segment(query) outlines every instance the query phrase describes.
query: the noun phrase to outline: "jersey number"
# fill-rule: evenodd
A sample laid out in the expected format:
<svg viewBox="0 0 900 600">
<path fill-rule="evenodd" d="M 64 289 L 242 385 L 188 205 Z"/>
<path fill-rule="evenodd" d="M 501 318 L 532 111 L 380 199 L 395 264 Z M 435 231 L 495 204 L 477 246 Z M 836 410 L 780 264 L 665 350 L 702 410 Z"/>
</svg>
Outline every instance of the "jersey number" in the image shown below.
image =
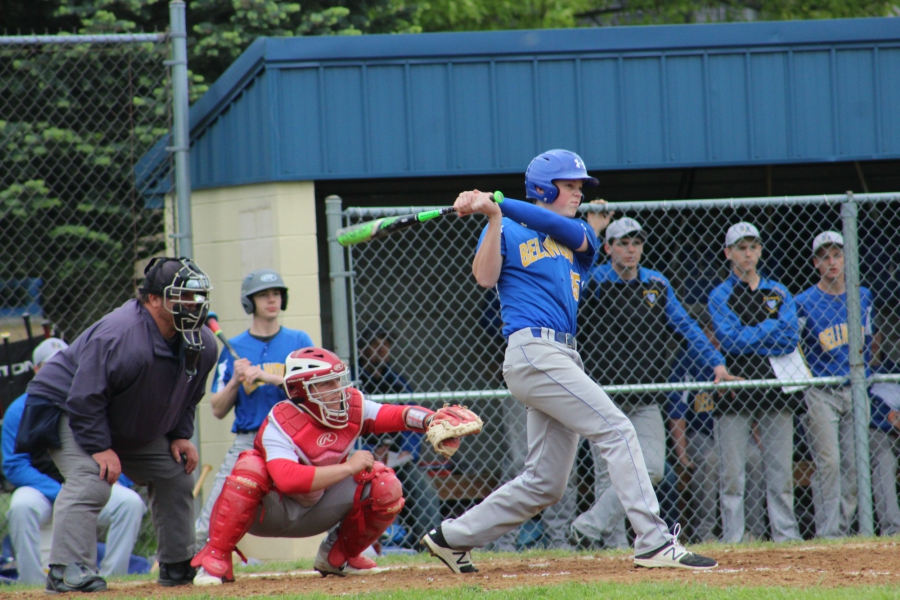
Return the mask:
<svg viewBox="0 0 900 600">
<path fill-rule="evenodd" d="M 580 301 L 579 300 L 580 290 L 580 282 L 581 278 L 580 275 L 570 270 L 570 275 L 571 279 L 573 296 L 576 302 Z"/>
</svg>

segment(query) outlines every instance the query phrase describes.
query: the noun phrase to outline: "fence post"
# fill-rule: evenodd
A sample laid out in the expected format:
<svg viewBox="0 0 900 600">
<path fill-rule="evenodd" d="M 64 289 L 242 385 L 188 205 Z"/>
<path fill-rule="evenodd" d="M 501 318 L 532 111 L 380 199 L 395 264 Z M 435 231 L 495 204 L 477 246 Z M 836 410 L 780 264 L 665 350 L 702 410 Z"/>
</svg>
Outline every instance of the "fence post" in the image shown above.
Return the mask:
<svg viewBox="0 0 900 600">
<path fill-rule="evenodd" d="M 346 268 L 345 249 L 337 242 L 336 231 L 342 227 L 342 200 L 339 196 L 331 195 L 326 198 L 327 235 L 329 251 L 329 270 L 331 285 L 332 309 L 332 325 L 334 340 L 334 351 L 346 364 L 351 365 L 351 349 L 349 329 L 349 316 L 346 278 L 350 275 Z"/>
<path fill-rule="evenodd" d="M 174 154 L 175 170 L 175 187 L 177 203 L 177 232 L 174 236 L 176 240 L 177 255 L 193 258 L 191 211 L 191 191 L 189 154 L 190 146 L 189 104 L 188 91 L 185 2 L 181 0 L 173 0 L 169 3 L 170 13 L 170 33 L 172 52 L 172 59 L 166 62 L 172 69 L 173 93 L 173 145 L 166 148 Z"/>
<path fill-rule="evenodd" d="M 851 392 L 853 405 L 855 457 L 858 491 L 858 519 L 860 536 L 872 536 L 874 532 L 868 426 L 871 418 L 866 376 L 864 337 L 862 330 L 858 242 L 858 205 L 852 192 L 848 191 L 846 202 L 840 207 L 843 227 L 845 268 Z"/>
</svg>

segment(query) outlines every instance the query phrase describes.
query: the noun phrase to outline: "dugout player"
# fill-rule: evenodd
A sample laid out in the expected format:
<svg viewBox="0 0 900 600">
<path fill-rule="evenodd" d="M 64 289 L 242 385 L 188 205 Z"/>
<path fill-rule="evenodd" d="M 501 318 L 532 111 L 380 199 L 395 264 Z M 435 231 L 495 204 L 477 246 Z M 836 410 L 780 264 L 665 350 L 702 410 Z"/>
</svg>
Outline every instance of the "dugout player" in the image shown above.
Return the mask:
<svg viewBox="0 0 900 600">
<path fill-rule="evenodd" d="M 235 360 L 229 352 L 222 352 L 213 378 L 210 403 L 214 417 L 222 420 L 234 408 L 234 422 L 232 428 L 235 438 L 218 471 L 212 489 L 196 522 L 196 548 L 202 547 L 207 542 L 210 514 L 217 498 L 240 453 L 253 447 L 253 439 L 273 405 L 287 398 L 282 387 L 285 370 L 283 359 L 293 350 L 314 345 L 306 332 L 286 328 L 279 324 L 279 314 L 288 307 L 288 290 L 281 276 L 274 270 L 262 269 L 250 272 L 241 283 L 240 300 L 244 311 L 253 317 L 250 328 L 229 341 L 241 359 Z"/>
<path fill-rule="evenodd" d="M 805 393 L 807 408 L 805 425 L 816 468 L 812 480 L 816 535 L 825 538 L 848 537 L 857 506 L 857 487 L 854 444 L 852 400 L 849 379 L 842 385 L 809 388 Z M 819 282 L 796 296 L 799 323 L 810 368 L 815 377 L 849 377 L 850 371 L 847 307 L 842 234 L 834 231 L 825 231 L 816 236 L 812 242 L 813 264 L 820 276 Z M 873 339 L 873 297 L 868 288 L 860 287 L 861 318 L 866 348 L 865 363 L 868 377 Z"/>
<path fill-rule="evenodd" d="M 403 491 L 394 471 L 375 459 L 369 451 L 361 450 L 350 454 L 357 439 L 362 435 L 406 431 L 428 432 L 433 427 L 448 429 L 447 425 L 468 423 L 477 416 L 457 406 L 441 408 L 437 413 L 418 406 L 397 406 L 369 401 L 351 385 L 349 368 L 336 354 L 322 348 L 310 347 L 293 351 L 285 360 L 284 388 L 289 399 L 275 405 L 257 433 L 253 448 L 240 454 L 211 513 L 209 541 L 191 562 L 199 568 L 194 585 L 217 585 L 233 580 L 232 554 L 247 531 L 257 536 L 299 538 L 330 531 L 320 545 L 313 567 L 324 576 L 366 575 L 378 572 L 375 561 L 360 555 L 390 526 L 404 505 Z M 452 438 L 453 447 L 459 447 L 459 438 Z"/>
<path fill-rule="evenodd" d="M 900 384 L 895 383 L 879 382 L 870 387 L 871 403 L 871 419 L 869 427 L 870 452 L 872 467 L 872 481 L 874 508 L 880 535 L 889 536 L 900 534 L 900 508 L 897 491 L 897 464 L 900 457 Z M 900 369 L 890 360 L 885 360 L 875 371 L 879 373 L 900 373 Z"/>
<path fill-rule="evenodd" d="M 787 393 L 781 388 L 749 389 L 719 397 L 716 410 L 715 437 L 720 462 L 723 541 L 731 544 L 742 540 L 745 530 L 745 495 L 747 451 L 754 421 L 761 441 L 768 513 L 773 541 L 801 540 L 794 512 L 793 475 L 793 415 L 801 400 L 799 392 Z M 793 298 L 782 284 L 761 276 L 757 270 L 763 247 L 758 229 L 750 223 L 740 221 L 726 231 L 724 252 L 732 271 L 728 278 L 709 294 L 708 307 L 713 322 L 715 335 L 731 372 L 746 379 L 777 379 L 771 357 L 788 357 L 798 350 L 799 337 L 796 306 Z"/>
<path fill-rule="evenodd" d="M 423 538 L 423 545 L 455 572 L 475 572 L 469 550 L 488 544 L 562 498 L 576 454 L 580 434 L 599 447 L 609 466 L 612 481 L 636 534 L 634 564 L 649 567 L 713 568 L 717 561 L 686 551 L 673 536 L 659 515 L 659 506 L 632 423 L 602 390 L 584 372 L 575 337 L 577 305 L 597 249 L 597 236 L 585 222 L 574 218 L 582 198 L 582 186 L 598 186 L 598 181 L 588 175 L 580 156 L 565 150 L 550 150 L 533 159 L 525 174 L 526 195 L 534 204 L 510 199 L 496 205 L 491 195 L 474 190 L 461 193 L 454 204 L 461 217 L 477 213 L 488 216 L 473 263 L 473 273 L 479 285 L 486 288 L 497 286 L 507 346 L 502 373 L 511 393 L 527 406 L 528 455 L 524 471 L 458 518 L 447 520 Z"/>
<path fill-rule="evenodd" d="M 638 221 L 626 217 L 612 222 L 606 229 L 605 251 L 610 261 L 592 268 L 586 286 L 586 299 L 579 316 L 587 372 L 595 381 L 614 385 L 651 383 L 667 381 L 671 372 L 669 341 L 672 336 L 680 342 L 684 339 L 690 359 L 712 371 L 714 382 L 733 379 L 726 369 L 724 359 L 680 303 L 667 278 L 658 272 L 642 267 L 640 263 L 647 234 Z M 616 548 L 629 548 L 625 525 L 625 511 L 612 484 L 610 472 L 598 446 L 592 446 L 595 470 L 595 501 L 591 508 L 579 516 L 572 524 L 573 537 L 582 543 L 586 537 L 595 545 Z M 642 451 L 651 483 L 657 486 L 664 476 L 666 459 L 666 434 L 661 409 L 666 396 L 659 392 L 615 396 L 615 402 L 633 424 Z M 587 219 L 598 235 L 605 224 L 592 212 Z"/>
<path fill-rule="evenodd" d="M 52 458 L 65 480 L 55 502 L 47 591 L 51 593 L 75 591 L 88 592 L 106 590 L 106 581 L 93 570 L 96 564 L 98 516 L 110 497 L 111 487 L 123 472 L 136 484 L 149 485 L 151 511 L 158 540 L 159 584 L 166 586 L 189 584 L 194 574 L 189 562 L 194 549 L 192 476 L 198 461 L 198 452 L 190 440 L 194 431 L 195 407 L 204 394 L 208 374 L 215 364 L 217 351 L 213 333 L 203 326 L 208 313 L 210 284 L 207 275 L 190 259 L 159 257 L 148 263 L 139 299 L 130 300 L 95 323 L 44 366 L 27 387 L 28 396 L 16 445 L 33 446 L 39 441 L 49 445 Z M 22 438 L 25 430 L 32 438 L 41 431 L 42 418 L 55 414 L 59 425 L 39 440 Z"/>
</svg>

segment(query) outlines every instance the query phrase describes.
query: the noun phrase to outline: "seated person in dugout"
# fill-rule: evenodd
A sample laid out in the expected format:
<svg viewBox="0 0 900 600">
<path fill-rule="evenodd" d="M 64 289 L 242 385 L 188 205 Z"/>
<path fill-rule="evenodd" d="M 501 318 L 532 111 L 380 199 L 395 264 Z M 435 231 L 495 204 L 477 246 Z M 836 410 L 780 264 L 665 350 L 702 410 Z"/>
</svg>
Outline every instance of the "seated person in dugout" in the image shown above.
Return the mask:
<svg viewBox="0 0 900 600">
<path fill-rule="evenodd" d="M 368 450 L 349 454 L 360 435 L 405 431 L 426 432 L 438 452 L 454 452 L 460 443 L 457 437 L 437 441 L 432 430 L 452 431 L 464 436 L 480 431 L 480 419 L 461 407 L 445 407 L 436 413 L 420 406 L 396 406 L 366 401 L 360 391 L 351 386 L 349 369 L 336 354 L 321 348 L 311 347 L 294 351 L 286 358 L 284 388 L 289 399 L 274 406 L 257 434 L 253 448 L 241 453 L 213 508 L 209 525 L 209 541 L 190 563 L 198 569 L 194 585 L 215 585 L 234 580 L 231 555 L 246 532 L 263 537 L 308 537 L 328 532 L 314 561 L 314 569 L 324 575 L 333 574 L 339 576 L 377 573 L 376 562 L 361 555 L 393 522 L 404 505 L 403 491 L 394 471 L 376 460 Z M 455 427 L 461 423 L 473 425 L 463 431 Z"/>
</svg>

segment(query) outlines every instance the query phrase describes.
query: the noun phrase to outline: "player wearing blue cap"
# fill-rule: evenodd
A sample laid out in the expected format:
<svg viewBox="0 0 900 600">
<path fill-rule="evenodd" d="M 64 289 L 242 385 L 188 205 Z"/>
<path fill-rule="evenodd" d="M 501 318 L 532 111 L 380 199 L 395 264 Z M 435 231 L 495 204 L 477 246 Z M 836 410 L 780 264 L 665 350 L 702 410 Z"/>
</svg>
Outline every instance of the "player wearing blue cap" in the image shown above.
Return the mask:
<svg viewBox="0 0 900 600">
<path fill-rule="evenodd" d="M 448 519 L 422 539 L 423 545 L 455 572 L 475 572 L 469 550 L 484 546 L 561 499 L 576 455 L 579 434 L 598 446 L 609 466 L 611 478 L 636 534 L 634 563 L 638 566 L 704 569 L 715 567 L 716 561 L 685 550 L 659 517 L 659 505 L 651 484 L 633 425 L 594 381 L 585 374 L 575 339 L 577 309 L 583 285 L 595 257 L 598 241 L 593 229 L 576 217 L 583 186 L 596 187 L 600 182 L 589 176 L 579 155 L 563 150 L 552 150 L 535 157 L 525 173 L 526 194 L 532 203 L 506 199 L 500 205 L 492 202 L 492 195 L 475 190 L 461 193 L 454 205 L 461 217 L 480 212 L 490 220 L 481 235 L 472 270 L 479 285 L 486 288 L 497 287 L 507 345 L 502 374 L 511 393 L 527 407 L 528 454 L 523 472 L 456 519 Z"/>
<path fill-rule="evenodd" d="M 816 467 L 812 481 L 817 537 L 834 538 L 848 536 L 857 506 L 857 488 L 854 445 L 852 400 L 849 380 L 842 385 L 810 388 L 806 392 L 807 413 L 805 424 Z M 817 377 L 849 376 L 850 369 L 847 321 L 847 299 L 844 270 L 843 237 L 836 231 L 825 231 L 815 237 L 812 244 L 813 263 L 820 276 L 819 282 L 796 297 L 799 319 L 811 371 Z M 869 290 L 863 286 L 860 290 L 861 316 L 865 338 L 867 372 L 870 359 L 869 349 L 873 340 L 872 312 L 874 298 Z"/>
</svg>

